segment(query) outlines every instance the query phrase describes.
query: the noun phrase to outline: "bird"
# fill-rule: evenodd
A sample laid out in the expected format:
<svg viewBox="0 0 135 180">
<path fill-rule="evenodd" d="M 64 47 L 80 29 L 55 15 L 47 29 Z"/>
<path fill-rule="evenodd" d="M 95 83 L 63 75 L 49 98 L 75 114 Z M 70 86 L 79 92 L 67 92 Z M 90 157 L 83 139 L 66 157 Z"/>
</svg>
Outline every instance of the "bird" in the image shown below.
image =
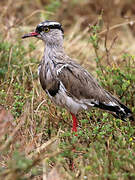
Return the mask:
<svg viewBox="0 0 135 180">
<path fill-rule="evenodd" d="M 43 89 L 47 94 L 52 101 L 57 105 L 67 109 L 71 114 L 73 122 L 72 129 L 73 132 L 77 132 L 78 122 L 76 117 L 77 113 L 83 110 L 89 110 L 94 107 L 104 110 L 111 113 L 115 117 L 124 120 L 127 118 L 133 120 L 133 116 L 131 110 L 125 105 L 116 97 L 99 85 L 98 81 L 84 68 L 71 58 L 65 53 L 63 45 L 64 37 L 64 31 L 61 23 L 56 21 L 46 20 L 37 25 L 34 31 L 29 33 L 22 36 L 22 38 L 34 37 L 39 39 L 43 41 L 45 47 L 43 56 L 38 68 L 38 72 L 41 85 Z"/>
</svg>

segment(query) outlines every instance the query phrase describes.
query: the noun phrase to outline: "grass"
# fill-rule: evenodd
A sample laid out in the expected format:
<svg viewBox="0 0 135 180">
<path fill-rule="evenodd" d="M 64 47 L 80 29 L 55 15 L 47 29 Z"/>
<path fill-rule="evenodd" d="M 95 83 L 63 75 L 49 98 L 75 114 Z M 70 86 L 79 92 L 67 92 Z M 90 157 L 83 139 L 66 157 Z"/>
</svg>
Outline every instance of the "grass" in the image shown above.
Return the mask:
<svg viewBox="0 0 135 180">
<path fill-rule="evenodd" d="M 128 120 L 124 122 L 119 119 L 116 119 L 106 112 L 94 109 L 88 112 L 82 112 L 78 114 L 79 125 L 77 137 L 71 132 L 72 122 L 71 117 L 67 111 L 53 104 L 42 89 L 38 79 L 37 70 L 43 51 L 42 42 L 32 39 L 25 41 L 21 41 L 21 35 L 32 29 L 32 27 L 23 25 L 24 29 L 19 26 L 10 29 L 8 33 L 2 32 L 0 38 L 0 126 L 0 178 L 7 180 L 38 179 L 55 177 L 55 179 L 105 179 L 109 180 L 118 179 L 135 179 L 135 123 Z M 135 70 L 134 65 L 135 61 L 135 57 L 133 52 L 134 46 L 128 38 L 124 38 L 130 33 L 129 29 L 125 31 L 111 28 L 110 26 L 104 33 L 105 26 L 101 24 L 102 18 L 100 18 L 97 23 L 83 29 L 81 28 L 84 21 L 80 19 L 75 25 L 70 27 L 65 34 L 65 48 L 68 54 L 75 58 L 79 59 L 79 63 L 81 64 L 96 76 L 100 84 L 107 90 L 120 98 L 122 102 L 128 106 L 135 115 Z M 45 8 L 53 12 L 54 2 Z M 115 35 L 119 31 L 119 38 Z M 121 27 L 126 25 L 121 24 Z M 41 12 L 41 19 L 43 15 Z"/>
</svg>

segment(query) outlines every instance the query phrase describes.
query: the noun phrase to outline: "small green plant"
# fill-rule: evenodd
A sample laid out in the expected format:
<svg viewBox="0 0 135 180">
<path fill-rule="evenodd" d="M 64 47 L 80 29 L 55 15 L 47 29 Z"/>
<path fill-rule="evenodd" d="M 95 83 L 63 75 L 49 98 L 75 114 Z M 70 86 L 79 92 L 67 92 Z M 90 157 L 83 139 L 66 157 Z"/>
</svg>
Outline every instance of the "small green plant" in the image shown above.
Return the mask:
<svg viewBox="0 0 135 180">
<path fill-rule="evenodd" d="M 50 2 L 45 8 L 47 11 L 52 12 L 56 12 L 57 9 L 60 8 L 61 4 L 60 0 L 54 1 L 56 0 L 50 0 Z"/>
<path fill-rule="evenodd" d="M 38 78 L 37 72 L 37 68 L 40 60 L 37 56 L 36 45 L 31 41 L 26 49 L 22 41 L 17 41 L 15 45 L 12 41 L 6 42 L 1 37 L 0 42 L 0 104 L 4 105 L 6 109 L 10 110 L 15 119 L 11 122 L 8 118 L 1 121 L 1 118 L 6 111 L 0 111 L 0 141 L 1 159 L 0 178 L 4 178 L 17 180 L 22 179 L 33 179 L 42 178 L 44 159 L 51 170 L 58 165 L 62 168 L 63 175 L 68 174 L 69 179 L 110 179 L 134 179 L 135 175 L 134 171 L 135 167 L 135 129 L 134 122 L 124 121 L 115 118 L 107 112 L 92 108 L 89 112 L 82 112 L 78 114 L 78 121 L 79 125 L 77 134 L 71 132 L 72 124 L 71 118 L 66 110 L 55 106 L 45 94 L 41 88 Z M 95 52 L 95 57 L 93 61 L 97 66 L 95 70 L 99 83 L 107 90 L 121 99 L 121 101 L 129 107 L 135 116 L 135 70 L 134 65 L 135 57 L 129 53 L 122 53 L 119 57 L 119 62 L 113 60 L 113 54 L 110 49 L 117 45 L 115 40 L 109 41 L 111 45 L 107 47 L 107 35 L 100 37 L 100 31 L 102 30 L 101 23 L 91 26 L 89 40 Z M 50 7 L 45 7 L 53 12 L 61 6 L 61 2 L 50 1 Z M 5 121 L 8 125 L 2 126 Z M 2 127 L 7 130 L 5 133 Z M 89 55 L 87 61 L 89 61 Z M 88 50 L 90 49 L 87 45 Z M 81 42 L 80 40 L 77 44 Z"/>
</svg>

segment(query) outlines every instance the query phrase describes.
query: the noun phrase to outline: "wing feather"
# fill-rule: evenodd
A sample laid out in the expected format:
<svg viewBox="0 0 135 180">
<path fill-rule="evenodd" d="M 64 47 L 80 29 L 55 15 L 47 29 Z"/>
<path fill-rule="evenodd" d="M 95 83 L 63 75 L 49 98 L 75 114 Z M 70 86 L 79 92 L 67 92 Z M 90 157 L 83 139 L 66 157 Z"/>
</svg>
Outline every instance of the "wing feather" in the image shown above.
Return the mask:
<svg viewBox="0 0 135 180">
<path fill-rule="evenodd" d="M 75 97 L 76 98 L 80 100 L 83 99 L 92 99 L 96 101 L 108 103 L 110 102 L 109 96 L 107 96 L 105 91 L 104 90 L 98 83 L 95 78 L 85 70 L 81 67 L 81 68 L 76 65 L 72 66 L 74 65 L 67 64 L 69 65 L 63 67 L 58 75 L 58 79 L 62 82 L 66 89 L 68 93 Z"/>
</svg>

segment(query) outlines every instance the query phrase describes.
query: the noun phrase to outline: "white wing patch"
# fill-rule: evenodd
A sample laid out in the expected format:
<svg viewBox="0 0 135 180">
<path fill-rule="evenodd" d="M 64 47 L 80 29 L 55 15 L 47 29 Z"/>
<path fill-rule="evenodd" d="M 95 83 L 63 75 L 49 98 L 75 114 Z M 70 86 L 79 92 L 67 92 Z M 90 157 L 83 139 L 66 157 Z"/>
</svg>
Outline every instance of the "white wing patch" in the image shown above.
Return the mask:
<svg viewBox="0 0 135 180">
<path fill-rule="evenodd" d="M 57 75 L 59 75 L 60 74 L 62 69 L 68 66 L 68 64 L 65 64 L 57 70 Z"/>
<path fill-rule="evenodd" d="M 94 99 L 82 99 L 82 101 L 86 104 L 91 107 L 94 107 L 95 105 L 99 105 L 99 101 L 98 101 Z"/>
<path fill-rule="evenodd" d="M 117 104 L 113 102 L 109 102 L 108 105 L 111 106 L 119 106 Z"/>
<path fill-rule="evenodd" d="M 108 105 L 111 106 L 118 106 L 122 112 L 125 113 L 125 110 L 121 107 L 117 105 L 119 104 L 117 104 L 113 102 L 109 102 Z"/>
</svg>

